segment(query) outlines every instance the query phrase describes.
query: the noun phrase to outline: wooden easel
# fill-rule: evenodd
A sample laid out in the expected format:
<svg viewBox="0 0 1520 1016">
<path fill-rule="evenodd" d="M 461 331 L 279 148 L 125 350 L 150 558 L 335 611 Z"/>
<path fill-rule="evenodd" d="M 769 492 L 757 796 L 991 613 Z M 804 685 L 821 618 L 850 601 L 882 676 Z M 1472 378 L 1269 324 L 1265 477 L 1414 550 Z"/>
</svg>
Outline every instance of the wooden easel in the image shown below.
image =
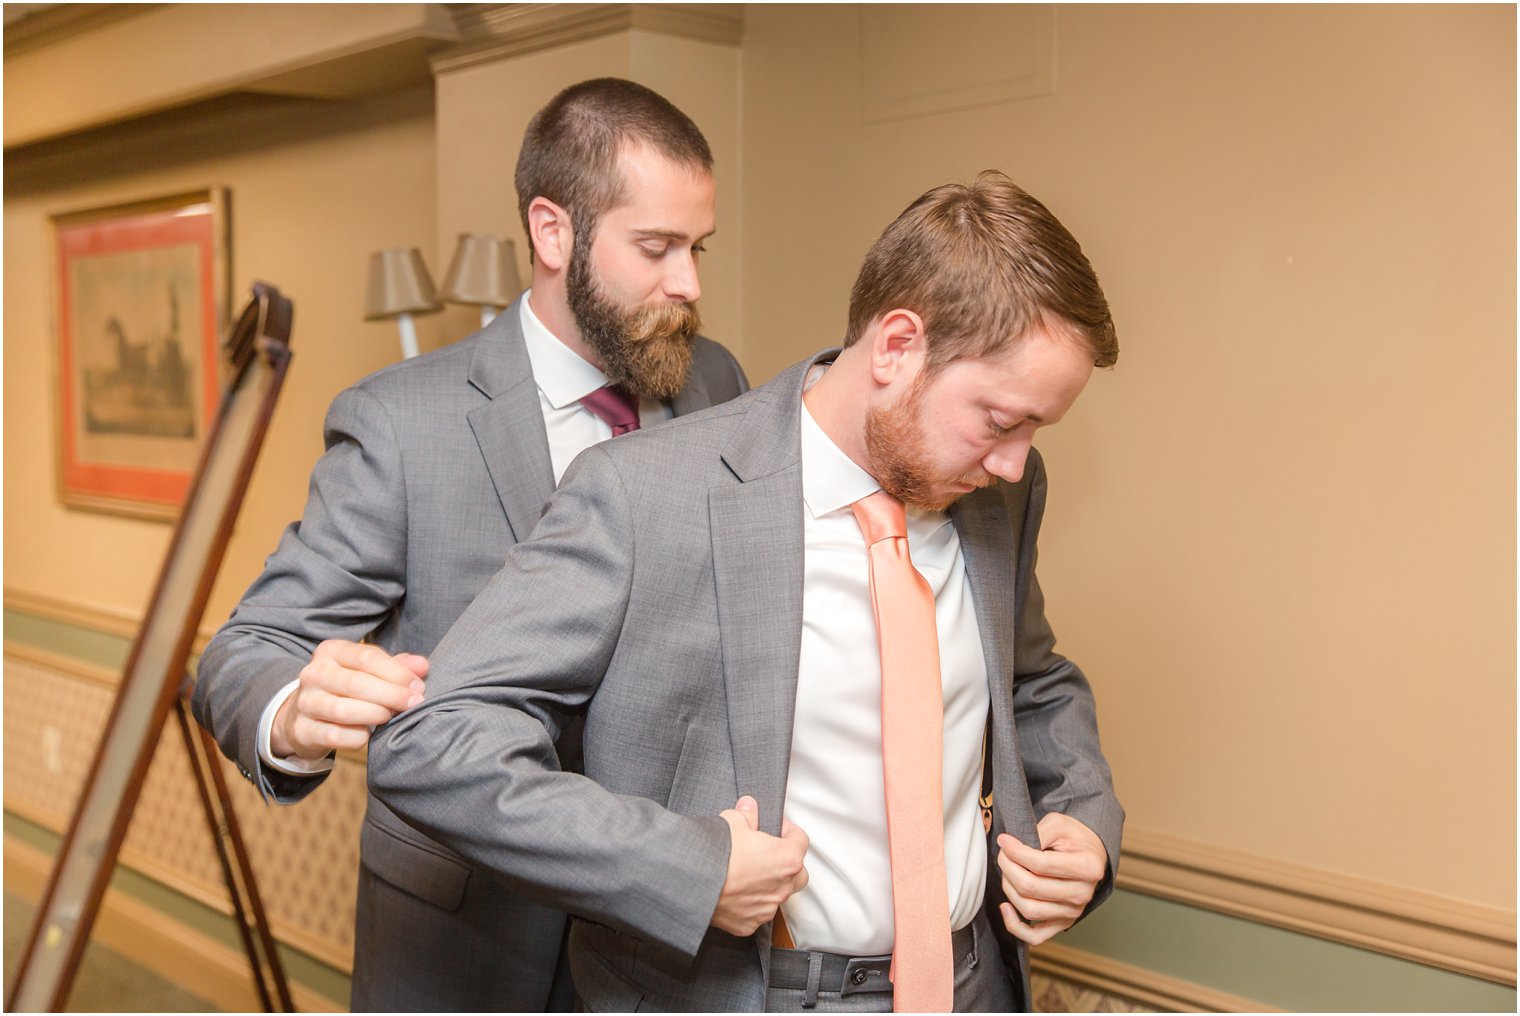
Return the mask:
<svg viewBox="0 0 1520 1016">
<path fill-rule="evenodd" d="M 174 708 L 189 755 L 201 801 L 219 856 L 256 987 L 266 1011 L 295 1011 L 227 791 L 214 743 L 191 719 L 185 694 L 185 666 L 290 361 L 291 304 L 275 287 L 255 282 L 253 295 L 225 342 L 232 373 L 200 461 L 82 793 L 56 859 L 5 1005 L 9 1011 L 60 1011 L 64 1006 L 170 708 Z"/>
</svg>

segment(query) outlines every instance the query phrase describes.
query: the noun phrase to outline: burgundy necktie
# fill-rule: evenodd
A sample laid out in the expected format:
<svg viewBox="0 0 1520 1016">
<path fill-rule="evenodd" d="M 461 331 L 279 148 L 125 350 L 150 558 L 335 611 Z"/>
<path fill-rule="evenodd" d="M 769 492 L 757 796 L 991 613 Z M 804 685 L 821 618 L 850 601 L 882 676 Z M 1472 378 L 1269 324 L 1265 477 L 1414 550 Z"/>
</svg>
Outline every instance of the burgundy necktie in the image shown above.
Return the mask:
<svg viewBox="0 0 1520 1016">
<path fill-rule="evenodd" d="M 618 387 L 607 385 L 594 391 L 578 401 L 593 414 L 608 424 L 614 437 L 640 428 L 638 399 Z"/>
<path fill-rule="evenodd" d="M 953 968 L 942 805 L 943 702 L 934 597 L 931 588 L 910 561 L 903 504 L 882 490 L 850 505 L 866 539 L 870 570 L 870 587 L 881 657 L 882 733 L 889 853 L 891 867 L 895 936 L 891 974 L 896 1012 L 950 1012 L 953 1006 Z"/>
</svg>

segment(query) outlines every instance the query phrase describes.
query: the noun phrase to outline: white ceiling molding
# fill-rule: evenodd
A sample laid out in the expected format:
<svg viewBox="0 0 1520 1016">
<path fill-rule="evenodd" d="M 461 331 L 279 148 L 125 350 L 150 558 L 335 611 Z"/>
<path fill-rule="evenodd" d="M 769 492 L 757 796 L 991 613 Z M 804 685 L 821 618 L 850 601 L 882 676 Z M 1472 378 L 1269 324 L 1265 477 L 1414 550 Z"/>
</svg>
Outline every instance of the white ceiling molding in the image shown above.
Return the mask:
<svg viewBox="0 0 1520 1016">
<path fill-rule="evenodd" d="M 431 62 L 435 75 L 475 65 L 578 42 L 633 29 L 643 30 L 736 47 L 742 42 L 744 24 L 742 4 L 544 4 L 520 3 L 453 5 L 454 15 L 461 34 L 461 44 L 433 54 Z"/>
</svg>

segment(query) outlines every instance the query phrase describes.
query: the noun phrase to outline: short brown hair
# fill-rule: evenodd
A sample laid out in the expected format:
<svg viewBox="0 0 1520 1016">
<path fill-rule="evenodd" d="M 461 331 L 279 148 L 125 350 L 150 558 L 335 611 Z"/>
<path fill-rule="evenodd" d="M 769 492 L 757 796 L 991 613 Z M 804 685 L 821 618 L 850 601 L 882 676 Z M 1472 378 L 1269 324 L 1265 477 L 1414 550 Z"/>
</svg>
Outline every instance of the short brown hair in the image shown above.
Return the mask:
<svg viewBox="0 0 1520 1016">
<path fill-rule="evenodd" d="M 625 199 L 618 159 L 624 145 L 646 144 L 676 163 L 710 173 L 714 162 L 707 141 L 693 121 L 667 100 L 645 86 L 615 77 L 582 81 L 563 90 L 534 115 L 526 129 L 514 176 L 523 228 L 528 232 L 528 207 L 540 195 L 568 210 L 577 233 L 593 231 L 599 216 Z"/>
<path fill-rule="evenodd" d="M 1032 326 L 1067 327 L 1092 351 L 1095 366 L 1110 367 L 1118 358 L 1118 341 L 1108 305 L 1093 269 L 1075 239 L 1046 207 L 998 171 L 981 172 L 971 186 L 952 184 L 932 189 L 912 204 L 886 229 L 867 253 L 852 290 L 845 346 L 855 343 L 870 323 L 897 307 L 914 311 L 923 319 L 928 342 L 926 368 L 933 372 L 958 359 L 993 355 L 1020 339 Z"/>
</svg>

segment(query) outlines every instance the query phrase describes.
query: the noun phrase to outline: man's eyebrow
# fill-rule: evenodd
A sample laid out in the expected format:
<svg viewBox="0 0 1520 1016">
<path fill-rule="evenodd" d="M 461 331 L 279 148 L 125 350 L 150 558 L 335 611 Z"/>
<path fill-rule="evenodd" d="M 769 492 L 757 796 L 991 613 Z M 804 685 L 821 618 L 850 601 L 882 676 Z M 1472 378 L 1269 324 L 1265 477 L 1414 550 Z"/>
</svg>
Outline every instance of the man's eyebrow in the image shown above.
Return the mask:
<svg viewBox="0 0 1520 1016">
<path fill-rule="evenodd" d="M 683 242 L 689 239 L 689 235 L 679 231 L 654 228 L 634 228 L 633 233 L 640 238 L 656 238 L 669 240 L 675 242 Z M 716 229 L 697 239 L 702 240 L 709 239 L 716 234 Z"/>
</svg>

